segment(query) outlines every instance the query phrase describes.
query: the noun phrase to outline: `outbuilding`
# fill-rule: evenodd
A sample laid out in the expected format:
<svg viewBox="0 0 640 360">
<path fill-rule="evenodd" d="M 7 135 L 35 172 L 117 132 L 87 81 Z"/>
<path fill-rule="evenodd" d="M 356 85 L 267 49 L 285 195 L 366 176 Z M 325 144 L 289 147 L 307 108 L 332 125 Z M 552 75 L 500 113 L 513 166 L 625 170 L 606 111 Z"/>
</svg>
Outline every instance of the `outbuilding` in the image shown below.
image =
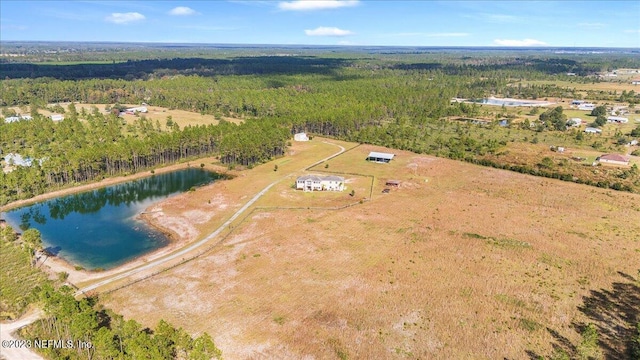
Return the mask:
<svg viewBox="0 0 640 360">
<path fill-rule="evenodd" d="M 618 154 L 604 154 L 597 159 L 599 162 L 604 163 L 619 165 L 629 165 L 630 158 L 627 156 L 622 155 Z"/>
<path fill-rule="evenodd" d="M 401 183 L 401 181 L 399 180 L 387 180 L 385 184 L 387 186 L 399 187 Z"/>
<path fill-rule="evenodd" d="M 4 158 L 5 162 L 10 165 L 28 167 L 32 166 L 32 159 L 28 157 L 23 157 L 22 155 L 15 153 L 8 153 Z"/>
<path fill-rule="evenodd" d="M 372 150 L 372 153 L 371 151 L 366 159 L 368 161 L 379 163 L 388 163 L 393 159 L 395 155 L 390 153 L 374 152 Z"/>
<path fill-rule="evenodd" d="M 303 133 L 296 133 L 294 136 L 294 140 L 297 141 L 309 141 L 309 138 L 306 133 L 302 132 Z"/>
<path fill-rule="evenodd" d="M 570 118 L 567 123 L 568 126 L 577 127 L 579 127 L 583 122 L 581 118 Z"/>
<path fill-rule="evenodd" d="M 601 134 L 602 132 L 602 130 L 597 128 L 589 127 L 588 127 L 583 131 L 586 133 Z"/>
<path fill-rule="evenodd" d="M 578 110 L 584 110 L 591 111 L 595 109 L 595 104 L 591 103 L 583 103 L 578 106 Z"/>
<path fill-rule="evenodd" d="M 628 118 L 624 117 L 614 116 L 609 116 L 607 119 L 608 122 L 617 123 L 628 123 Z"/>
</svg>

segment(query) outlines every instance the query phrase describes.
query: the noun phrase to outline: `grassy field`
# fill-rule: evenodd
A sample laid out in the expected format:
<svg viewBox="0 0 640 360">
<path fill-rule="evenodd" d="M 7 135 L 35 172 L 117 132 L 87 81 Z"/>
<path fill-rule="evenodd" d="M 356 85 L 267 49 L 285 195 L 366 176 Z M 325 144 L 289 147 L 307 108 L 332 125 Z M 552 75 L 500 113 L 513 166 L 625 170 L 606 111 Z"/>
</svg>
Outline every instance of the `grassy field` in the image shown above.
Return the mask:
<svg viewBox="0 0 640 360">
<path fill-rule="evenodd" d="M 395 150 L 337 142 L 352 149 L 328 162 L 330 171 L 364 175 L 353 179 L 357 198 L 373 180 L 372 200 L 339 210 L 315 209 L 275 209 L 293 204 L 323 207 L 340 204 L 347 193 L 303 194 L 290 188 L 294 178 L 309 164 L 336 151 L 336 147 L 316 138 L 307 144 L 295 143 L 288 156 L 249 170 L 234 179 L 176 197 L 160 207 L 170 215 L 181 216 L 188 212 L 206 211 L 210 198 L 223 210 L 197 227 L 202 235 L 215 228 L 230 213 L 269 182 L 291 174 L 270 191 L 250 214 L 235 223 L 232 231 L 219 247 L 192 261 L 102 297 L 103 304 L 150 326 L 162 318 L 193 333 L 210 332 L 227 359 L 260 358 L 469 358 L 478 359 L 517 358 L 551 354 L 554 344 L 571 352 L 571 346 L 580 343 L 579 324 L 598 321 L 584 302 L 595 294 L 615 294 L 616 284 L 627 284 L 638 275 L 640 260 L 640 196 L 525 175 Z M 369 151 L 389 151 L 398 155 L 389 165 L 364 162 Z M 621 351 L 622 341 L 614 335 L 602 337 L 612 351 Z M 386 179 L 401 179 L 400 187 L 382 195 Z M 628 326 L 618 317 L 608 325 Z M 308 172 L 315 173 L 325 169 L 323 163 Z"/>
</svg>

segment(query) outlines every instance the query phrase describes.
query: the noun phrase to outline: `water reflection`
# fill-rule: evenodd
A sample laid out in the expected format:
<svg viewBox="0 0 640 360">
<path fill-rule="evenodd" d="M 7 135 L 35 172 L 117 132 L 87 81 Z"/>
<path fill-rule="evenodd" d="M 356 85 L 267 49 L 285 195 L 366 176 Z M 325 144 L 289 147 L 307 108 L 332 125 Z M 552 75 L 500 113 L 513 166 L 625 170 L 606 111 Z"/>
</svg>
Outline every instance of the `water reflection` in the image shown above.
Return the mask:
<svg viewBox="0 0 640 360">
<path fill-rule="evenodd" d="M 193 168 L 174 172 L 155 175 L 150 177 L 87 192 L 61 197 L 10 211 L 5 214 L 7 221 L 13 226 L 25 230 L 33 226 L 42 233 L 44 245 L 50 253 L 55 253 L 71 262 L 87 268 L 107 268 L 119 265 L 143 254 L 166 245 L 169 241 L 164 235 L 138 219 L 137 215 L 153 203 L 166 197 L 223 178 L 224 175 Z"/>
</svg>

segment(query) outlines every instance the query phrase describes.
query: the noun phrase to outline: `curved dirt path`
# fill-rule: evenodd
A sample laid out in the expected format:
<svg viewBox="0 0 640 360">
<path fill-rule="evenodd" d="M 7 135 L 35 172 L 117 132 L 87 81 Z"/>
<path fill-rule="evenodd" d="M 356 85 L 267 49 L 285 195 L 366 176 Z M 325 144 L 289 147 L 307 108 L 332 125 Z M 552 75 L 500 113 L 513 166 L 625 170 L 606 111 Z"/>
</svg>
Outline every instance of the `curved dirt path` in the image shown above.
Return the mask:
<svg viewBox="0 0 640 360">
<path fill-rule="evenodd" d="M 166 257 L 151 261 L 143 266 L 121 273 L 115 276 L 95 283 L 78 290 L 75 294 L 82 294 L 96 289 L 100 287 L 128 277 L 137 273 L 157 267 L 167 262 L 175 259 L 192 251 L 202 246 L 215 238 L 270 189 L 276 184 L 290 175 L 289 174 L 271 183 L 258 193 L 241 208 L 230 218 L 213 232 L 204 238 Z M 316 162 L 306 168 L 312 167 L 338 155 L 346 151 L 343 146 L 324 141 L 326 143 L 340 147 L 340 151 L 334 154 Z"/>
<path fill-rule="evenodd" d="M 25 346 L 15 346 L 15 340 L 20 340 L 18 337 L 13 335 L 14 332 L 36 321 L 41 317 L 42 313 L 40 310 L 36 310 L 27 314 L 21 318 L 15 321 L 6 323 L 0 323 L 0 338 L 2 342 L 0 346 L 0 359 L 15 360 L 45 360 L 43 358 Z M 14 346 L 8 346 L 10 342 L 14 342 Z"/>
</svg>

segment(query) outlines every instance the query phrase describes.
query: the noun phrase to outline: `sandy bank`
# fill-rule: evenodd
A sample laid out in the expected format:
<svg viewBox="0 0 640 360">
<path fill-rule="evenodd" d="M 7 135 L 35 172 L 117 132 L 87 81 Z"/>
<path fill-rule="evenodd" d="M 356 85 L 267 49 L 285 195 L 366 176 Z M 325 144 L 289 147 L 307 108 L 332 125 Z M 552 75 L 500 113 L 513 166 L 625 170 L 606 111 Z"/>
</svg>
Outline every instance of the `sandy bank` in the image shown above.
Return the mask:
<svg viewBox="0 0 640 360">
<path fill-rule="evenodd" d="M 215 212 L 200 214 L 192 212 L 166 214 L 163 208 L 167 207 L 174 208 L 185 201 L 186 192 L 168 198 L 150 206 L 140 214 L 139 218 L 165 234 L 170 240 L 168 245 L 134 259 L 122 265 L 103 271 L 96 271 L 77 269 L 75 264 L 71 263 L 60 257 L 42 255 L 37 264 L 53 278 L 59 273 L 64 272 L 69 273 L 68 282 L 75 285 L 109 277 L 145 264 L 152 260 L 160 258 L 171 253 L 193 241 L 200 235 L 200 231 L 195 225 L 208 221 Z M 147 177 L 153 175 L 149 170 L 134 175 L 110 178 L 94 183 L 52 192 L 40 195 L 31 199 L 14 202 L 2 207 L 2 211 L 58 197 L 96 189 L 120 183 Z M 154 174 L 158 174 L 194 167 L 194 162 L 177 164 L 154 170 Z M 204 168 L 211 171 L 233 175 L 221 166 L 209 165 Z M 205 189 L 207 193 L 211 193 L 217 182 L 201 187 L 200 192 Z M 198 163 L 210 163 L 216 159 L 210 158 L 198 160 Z M 223 200 L 218 196 L 217 206 Z"/>
</svg>

